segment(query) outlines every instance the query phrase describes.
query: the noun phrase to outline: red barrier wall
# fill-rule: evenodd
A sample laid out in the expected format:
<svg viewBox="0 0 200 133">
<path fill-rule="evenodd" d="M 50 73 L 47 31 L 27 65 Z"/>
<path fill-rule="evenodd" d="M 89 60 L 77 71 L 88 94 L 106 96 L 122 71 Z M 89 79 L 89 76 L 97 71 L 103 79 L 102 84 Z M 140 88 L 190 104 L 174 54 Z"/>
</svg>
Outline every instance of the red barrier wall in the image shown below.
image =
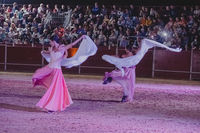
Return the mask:
<svg viewBox="0 0 200 133">
<path fill-rule="evenodd" d="M 155 70 L 158 69 L 166 70 L 177 71 L 183 71 L 183 73 L 177 72 L 165 72 L 155 71 L 155 77 L 163 78 L 167 78 L 184 79 L 189 79 L 190 63 L 191 54 L 190 51 L 183 51 L 179 53 L 169 51 L 165 50 L 156 50 L 155 57 Z M 187 72 L 189 73 L 186 73 Z"/>
<path fill-rule="evenodd" d="M 193 52 L 192 61 L 192 65 L 193 63 L 192 70 L 194 72 L 200 72 L 200 51 L 195 51 Z M 199 74 L 192 74 L 192 79 L 195 79 L 200 80 L 200 78 Z"/>
<path fill-rule="evenodd" d="M 155 78 L 159 78 L 182 79 L 189 79 L 190 77 L 195 80 L 200 80 L 200 74 L 195 73 L 200 71 L 200 51 L 187 51 L 183 51 L 179 53 L 171 52 L 166 50 L 160 49 L 156 49 L 155 54 L 154 63 L 155 69 L 154 74 Z M 14 47 L 8 45 L 7 50 L 7 71 L 30 71 L 32 72 L 43 65 L 47 64 L 44 60 L 44 64 L 42 64 L 42 58 L 40 53 L 43 47 L 16 46 Z M 110 71 L 114 69 L 114 66 L 102 60 L 101 57 L 103 54 L 116 55 L 116 48 L 114 47 L 109 48 L 101 46 L 103 47 L 98 47 L 98 50 L 95 56 L 89 57 L 87 61 L 80 66 L 69 69 L 63 69 L 63 73 L 71 73 L 78 74 L 79 72 L 82 74 L 86 74 L 103 75 L 105 71 Z M 152 77 L 153 57 L 153 50 L 149 50 L 141 61 L 136 68 L 136 73 L 137 77 Z M 4 63 L 5 46 L 0 45 L 0 63 Z M 121 54 L 125 51 L 123 49 L 119 49 L 117 53 Z M 4 64 L 0 64 L 0 70 L 4 71 Z M 10 63 L 18 63 L 16 64 L 8 64 Z M 192 69 L 190 67 L 192 62 Z M 171 70 L 172 72 L 166 72 Z M 175 73 L 174 71 L 179 71 Z M 194 73 L 190 73 L 190 71 L 193 72 Z M 191 57 L 192 54 L 192 59 Z"/>
<path fill-rule="evenodd" d="M 4 58 L 5 52 L 5 47 L 1 47 L 0 45 L 0 70 L 3 70 L 4 68 L 4 64 L 1 63 L 4 63 L 5 56 Z"/>
</svg>

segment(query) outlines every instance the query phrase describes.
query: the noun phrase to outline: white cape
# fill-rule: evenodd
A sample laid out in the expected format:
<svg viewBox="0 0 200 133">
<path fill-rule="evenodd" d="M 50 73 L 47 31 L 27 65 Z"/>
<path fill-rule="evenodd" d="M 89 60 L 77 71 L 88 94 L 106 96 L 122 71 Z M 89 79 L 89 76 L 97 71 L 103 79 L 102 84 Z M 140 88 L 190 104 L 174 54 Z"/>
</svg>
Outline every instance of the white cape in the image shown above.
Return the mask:
<svg viewBox="0 0 200 133">
<path fill-rule="evenodd" d="M 86 38 L 82 40 L 78 49 L 75 55 L 69 58 L 63 58 L 61 62 L 61 66 L 63 66 L 67 68 L 69 68 L 80 65 L 81 64 L 90 56 L 92 56 L 97 53 L 97 48 L 95 44 L 91 39 L 89 36 L 85 36 Z M 42 52 L 41 53 L 43 57 L 44 57 L 47 62 L 50 62 L 50 54 L 46 54 Z"/>
<path fill-rule="evenodd" d="M 104 55 L 103 54 L 102 59 L 114 65 L 119 69 L 122 71 L 122 75 L 123 77 L 124 73 L 123 67 L 129 67 L 136 66 L 142 59 L 148 50 L 149 49 L 156 46 L 159 47 L 165 48 L 171 51 L 175 52 L 179 52 L 182 50 L 179 48 L 175 49 L 167 47 L 167 46 L 158 42 L 151 40 L 147 39 L 143 39 L 141 43 L 141 47 L 139 51 L 138 51 L 136 55 L 124 58 L 120 58 L 113 56 L 108 55 Z"/>
</svg>

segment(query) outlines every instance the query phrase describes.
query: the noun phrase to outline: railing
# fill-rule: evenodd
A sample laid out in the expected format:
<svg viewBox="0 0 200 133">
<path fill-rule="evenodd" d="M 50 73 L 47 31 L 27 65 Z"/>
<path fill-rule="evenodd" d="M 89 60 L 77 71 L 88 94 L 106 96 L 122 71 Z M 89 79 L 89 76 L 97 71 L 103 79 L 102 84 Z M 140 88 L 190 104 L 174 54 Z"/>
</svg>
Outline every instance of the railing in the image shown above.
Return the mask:
<svg viewBox="0 0 200 133">
<path fill-rule="evenodd" d="M 161 49 L 155 48 L 149 50 L 142 60 L 137 66 L 136 72 L 139 77 L 165 78 L 181 79 L 198 80 L 200 79 L 200 51 L 184 51 L 179 53 L 175 53 Z M 44 60 L 40 54 L 41 49 L 42 50 L 46 48 L 44 46 L 38 47 L 26 46 L 16 45 L 14 46 L 6 44 L 0 44 L 0 69 L 4 71 L 11 70 L 15 70 L 19 71 L 23 70 L 29 71 L 33 71 L 37 68 L 42 67 L 48 63 Z M 91 57 L 85 62 L 79 66 L 71 69 L 65 70 L 64 68 L 64 72 L 70 73 L 83 74 L 92 74 L 103 75 L 105 71 L 111 71 L 115 67 L 108 63 L 104 62 L 100 57 L 104 54 L 112 54 L 110 55 L 119 54 L 123 54 L 123 48 L 114 47 L 110 47 L 110 50 L 106 47 L 99 47 L 97 54 Z"/>
</svg>

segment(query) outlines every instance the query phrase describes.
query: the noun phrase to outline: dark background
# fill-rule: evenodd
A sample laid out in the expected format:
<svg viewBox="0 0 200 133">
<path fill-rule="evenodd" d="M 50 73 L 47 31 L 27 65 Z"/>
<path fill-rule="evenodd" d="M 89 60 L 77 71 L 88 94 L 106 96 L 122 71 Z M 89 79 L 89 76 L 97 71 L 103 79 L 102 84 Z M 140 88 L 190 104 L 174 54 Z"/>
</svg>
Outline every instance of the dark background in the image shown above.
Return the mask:
<svg viewBox="0 0 200 133">
<path fill-rule="evenodd" d="M 75 4 L 84 5 L 92 5 L 96 2 L 98 2 L 100 4 L 110 5 L 114 4 L 119 5 L 127 5 L 131 4 L 141 6 L 141 5 L 150 6 L 168 5 L 200 5 L 200 0 L 31 0 L 33 1 L 27 0 L 0 0 L 1 4 L 12 4 L 13 2 L 17 2 L 19 4 L 39 4 L 41 3 L 53 5 L 56 4 L 60 4 L 77 5 Z"/>
</svg>

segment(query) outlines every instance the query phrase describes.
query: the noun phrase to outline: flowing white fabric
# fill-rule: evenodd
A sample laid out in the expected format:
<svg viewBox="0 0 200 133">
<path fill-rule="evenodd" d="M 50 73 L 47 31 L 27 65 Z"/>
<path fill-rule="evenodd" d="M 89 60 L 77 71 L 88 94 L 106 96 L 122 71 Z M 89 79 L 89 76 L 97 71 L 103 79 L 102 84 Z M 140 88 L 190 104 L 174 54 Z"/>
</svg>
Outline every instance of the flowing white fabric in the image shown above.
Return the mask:
<svg viewBox="0 0 200 133">
<path fill-rule="evenodd" d="M 138 51 L 136 55 L 124 58 L 120 58 L 113 56 L 108 55 L 104 55 L 103 54 L 102 59 L 114 65 L 119 69 L 122 71 L 122 76 L 124 75 L 124 71 L 123 67 L 129 67 L 136 66 L 141 60 L 144 56 L 148 50 L 149 49 L 156 46 L 159 47 L 165 48 L 171 51 L 175 52 L 179 52 L 182 50 L 179 48 L 175 49 L 167 47 L 167 46 L 158 42 L 151 40 L 147 39 L 143 39 L 141 43 L 141 47 L 139 51 Z"/>
<path fill-rule="evenodd" d="M 69 58 L 63 58 L 61 62 L 61 66 L 63 66 L 67 68 L 69 68 L 80 65 L 81 64 L 86 60 L 87 60 L 88 57 L 93 55 L 96 54 L 97 50 L 97 48 L 95 44 L 90 38 L 90 37 L 85 35 L 85 39 L 82 39 L 82 40 L 78 49 L 75 55 Z M 42 56 L 44 57 L 47 62 L 50 62 L 50 54 L 47 54 L 43 52 L 41 52 Z"/>
</svg>

